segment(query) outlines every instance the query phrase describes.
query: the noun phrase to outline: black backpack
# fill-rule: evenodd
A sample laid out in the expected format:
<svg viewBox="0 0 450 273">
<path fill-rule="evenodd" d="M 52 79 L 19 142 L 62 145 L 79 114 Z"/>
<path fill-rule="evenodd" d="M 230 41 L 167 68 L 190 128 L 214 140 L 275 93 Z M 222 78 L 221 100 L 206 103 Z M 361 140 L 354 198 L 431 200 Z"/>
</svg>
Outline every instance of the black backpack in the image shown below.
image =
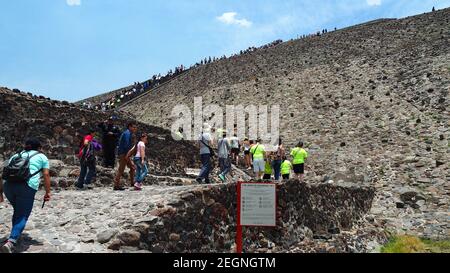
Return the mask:
<svg viewBox="0 0 450 273">
<path fill-rule="evenodd" d="M 30 156 L 29 152 L 26 158 L 22 157 L 23 152 L 17 154 L 17 156 L 12 158 L 7 166 L 5 166 L 3 170 L 2 179 L 8 182 L 13 183 L 27 183 L 32 177 L 36 175 L 42 171 L 41 169 L 31 175 L 30 170 L 30 159 L 40 153 L 38 152 Z"/>
<path fill-rule="evenodd" d="M 80 160 L 83 165 L 86 164 L 90 164 L 94 162 L 95 162 L 96 158 L 95 154 L 95 150 L 93 145 L 91 142 L 83 148 L 82 156 L 81 156 Z"/>
</svg>

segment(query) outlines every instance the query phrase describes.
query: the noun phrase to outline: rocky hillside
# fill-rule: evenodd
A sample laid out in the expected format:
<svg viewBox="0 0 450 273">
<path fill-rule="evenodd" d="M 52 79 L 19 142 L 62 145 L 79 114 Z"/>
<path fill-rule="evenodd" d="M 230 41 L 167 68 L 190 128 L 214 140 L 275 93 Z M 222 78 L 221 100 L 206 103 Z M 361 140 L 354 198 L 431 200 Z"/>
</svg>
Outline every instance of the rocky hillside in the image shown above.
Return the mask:
<svg viewBox="0 0 450 273">
<path fill-rule="evenodd" d="M 173 106 L 183 104 L 193 108 L 193 97 L 202 96 L 204 106 L 213 103 L 223 106 L 227 104 L 242 105 L 258 104 L 281 105 L 281 134 L 289 148 L 301 138 L 305 141 L 311 153 L 309 176 L 329 180 L 343 178 L 342 172 L 365 177 L 365 181 L 372 181 L 378 189 L 374 210 L 375 217 L 397 231 L 406 231 L 428 236 L 449 236 L 448 209 L 450 191 L 449 146 L 450 36 L 450 8 L 441 11 L 395 20 L 380 20 L 333 32 L 320 36 L 286 42 L 275 47 L 228 59 L 194 69 L 134 102 L 125 106 L 123 110 L 134 114 L 143 122 L 169 128 L 172 123 L 170 117 Z M 422 196 L 421 200 L 407 196 Z"/>
<path fill-rule="evenodd" d="M 358 110 L 357 106 L 378 106 L 386 100 L 390 103 L 383 107 L 391 108 L 400 101 L 401 105 L 420 110 L 434 110 L 442 114 L 448 106 L 447 94 L 449 83 L 449 49 L 450 30 L 445 27 L 449 23 L 450 9 L 441 11 L 399 20 L 380 20 L 315 37 L 287 42 L 270 49 L 261 50 L 238 57 L 225 60 L 191 70 L 170 83 L 124 109 L 137 114 L 143 121 L 169 128 L 171 124 L 170 115 L 173 106 L 179 103 L 191 105 L 195 96 L 202 96 L 204 103 L 246 105 L 252 103 L 280 104 L 283 108 L 283 119 L 286 121 L 282 131 L 287 138 L 292 138 L 303 126 L 295 126 L 295 122 L 308 120 L 306 115 L 323 110 L 327 113 L 345 109 Z M 298 105 L 291 102 L 296 100 L 302 105 L 301 112 Z M 332 116 L 331 122 L 337 118 Z"/>
<path fill-rule="evenodd" d="M 5 88 L 0 88 L 0 160 L 1 162 L 23 146 L 24 140 L 28 137 L 37 137 L 42 141 L 44 150 L 49 158 L 60 160 L 66 164 L 79 165 L 76 157 L 82 137 L 92 128 L 96 128 L 97 124 L 107 119 L 107 114 L 99 112 L 84 110 L 73 104 L 63 103 L 32 95 L 28 93 L 14 92 Z M 169 132 L 163 129 L 138 122 L 139 132 L 147 132 L 150 136 L 147 154 L 150 160 L 150 169 L 153 174 L 164 175 L 176 175 L 185 174 L 185 168 L 197 166 L 197 149 L 189 143 L 174 141 Z M 125 128 L 127 123 L 132 120 L 123 114 L 117 122 L 121 128 Z"/>
</svg>

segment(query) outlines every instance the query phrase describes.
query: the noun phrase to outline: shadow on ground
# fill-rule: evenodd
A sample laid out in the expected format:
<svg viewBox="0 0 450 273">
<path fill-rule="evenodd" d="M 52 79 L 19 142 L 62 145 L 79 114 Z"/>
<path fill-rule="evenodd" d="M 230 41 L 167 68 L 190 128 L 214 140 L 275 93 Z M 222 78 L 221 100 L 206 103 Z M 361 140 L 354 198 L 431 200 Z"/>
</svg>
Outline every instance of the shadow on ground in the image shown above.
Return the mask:
<svg viewBox="0 0 450 273">
<path fill-rule="evenodd" d="M 18 242 L 15 253 L 22 253 L 27 252 L 28 249 L 33 246 L 43 246 L 43 243 L 34 239 L 31 237 L 26 233 L 24 233 Z M 4 238 L 5 241 L 8 238 Z"/>
</svg>

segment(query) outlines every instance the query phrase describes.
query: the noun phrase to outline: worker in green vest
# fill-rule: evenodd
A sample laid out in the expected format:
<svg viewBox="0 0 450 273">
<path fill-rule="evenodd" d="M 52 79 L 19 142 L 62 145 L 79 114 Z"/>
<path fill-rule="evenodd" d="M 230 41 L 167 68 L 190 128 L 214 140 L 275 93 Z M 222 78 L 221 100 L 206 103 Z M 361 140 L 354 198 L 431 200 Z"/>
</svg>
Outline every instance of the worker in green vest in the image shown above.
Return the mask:
<svg viewBox="0 0 450 273">
<path fill-rule="evenodd" d="M 296 178 L 300 181 L 303 181 L 305 172 L 305 166 L 308 155 L 307 151 L 303 148 L 304 144 L 301 140 L 297 145 L 297 147 L 293 149 L 292 148 L 291 155 L 293 159 L 293 167 Z"/>
<path fill-rule="evenodd" d="M 293 168 L 293 166 L 291 162 L 285 157 L 284 156 L 281 166 L 281 173 L 283 180 L 288 180 L 290 179 L 290 175 Z"/>
<path fill-rule="evenodd" d="M 266 159 L 263 180 L 271 180 L 273 171 L 271 163 L 272 162 L 268 159 Z"/>
<path fill-rule="evenodd" d="M 264 159 L 266 154 L 264 145 L 261 144 L 261 140 L 259 139 L 258 139 L 255 145 L 251 148 L 250 152 L 253 156 L 253 166 L 255 174 L 255 178 L 258 180 L 261 180 L 265 169 L 265 161 Z"/>
</svg>

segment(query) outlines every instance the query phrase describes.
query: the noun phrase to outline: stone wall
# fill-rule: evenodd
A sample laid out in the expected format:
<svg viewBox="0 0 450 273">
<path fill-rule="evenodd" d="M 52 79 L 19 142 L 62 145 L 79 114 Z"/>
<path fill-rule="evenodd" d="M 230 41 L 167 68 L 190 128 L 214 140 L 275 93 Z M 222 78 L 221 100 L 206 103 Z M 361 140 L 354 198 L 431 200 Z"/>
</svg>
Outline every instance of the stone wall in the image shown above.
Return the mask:
<svg viewBox="0 0 450 273">
<path fill-rule="evenodd" d="M 79 165 L 76 157 L 82 137 L 92 128 L 96 128 L 97 124 L 107 119 L 109 115 L 99 112 L 83 110 L 73 104 L 59 102 L 25 93 L 13 92 L 4 88 L 0 88 L 0 161 L 5 159 L 15 152 L 23 147 L 24 140 L 28 137 L 37 137 L 43 142 L 43 150 L 50 159 L 63 160 L 66 164 Z M 183 175 L 186 167 L 194 167 L 198 165 L 197 149 L 188 142 L 178 142 L 173 139 L 169 131 L 154 126 L 138 123 L 139 132 L 147 132 L 150 136 L 147 148 L 147 154 L 152 164 L 152 173 L 163 175 Z M 123 129 L 132 119 L 125 114 L 119 114 L 118 125 Z M 96 138 L 101 142 L 101 137 Z"/>
<path fill-rule="evenodd" d="M 236 217 L 236 183 L 217 185 L 210 187 L 198 188 L 180 193 L 179 198 L 175 198 L 157 206 L 141 219 L 137 219 L 130 229 L 119 234 L 110 244 L 110 249 L 118 249 L 124 246 L 135 246 L 155 252 L 228 252 L 233 251 L 235 239 Z M 351 229 L 354 223 L 370 210 L 374 194 L 374 188 L 362 186 L 340 186 L 328 184 L 308 184 L 290 181 L 278 185 L 277 191 L 278 205 L 278 228 L 244 228 L 244 235 L 245 249 L 252 251 L 262 247 L 269 248 L 279 251 L 286 249 L 306 238 L 317 238 L 329 234 Z"/>
</svg>

